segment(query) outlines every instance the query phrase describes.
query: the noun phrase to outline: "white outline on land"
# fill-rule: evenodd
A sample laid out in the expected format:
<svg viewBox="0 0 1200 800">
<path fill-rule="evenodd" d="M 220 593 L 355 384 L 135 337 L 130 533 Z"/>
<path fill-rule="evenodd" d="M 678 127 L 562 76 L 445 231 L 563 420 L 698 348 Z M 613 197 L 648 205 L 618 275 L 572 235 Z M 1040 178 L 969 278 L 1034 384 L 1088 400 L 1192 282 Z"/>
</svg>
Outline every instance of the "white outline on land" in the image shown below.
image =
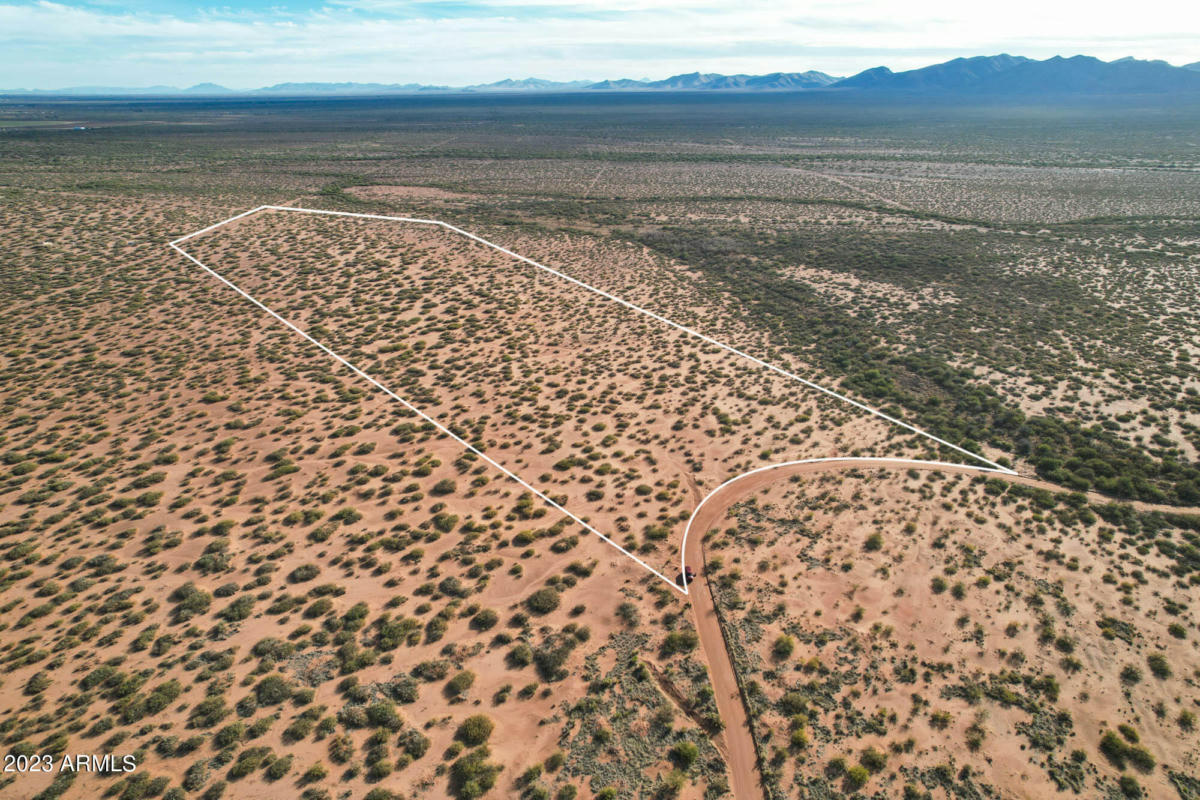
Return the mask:
<svg viewBox="0 0 1200 800">
<path fill-rule="evenodd" d="M 731 346 L 556 270 L 448 223 L 438 220 L 269 205 L 262 205 L 168 242 L 170 247 L 242 296 L 379 390 L 437 428 L 441 432 L 592 533 L 683 594 L 689 594 L 686 582 L 682 587 L 533 486 L 396 393 L 183 249 L 181 243 L 262 211 L 293 212 L 437 226 L 468 238 L 699 339 L 750 361 L 934 442 L 989 465 L 976 470 L 1015 475 L 1014 471 L 828 388 L 819 385 Z M 758 468 L 731 478 L 708 494 L 695 509 L 688 523 L 680 548 L 682 569 L 687 534 L 698 510 L 720 489 L 750 474 L 795 463 L 847 460 L 839 457 L 786 462 Z M 942 462 L 863 458 L 862 460 L 892 460 L 903 463 L 938 464 Z"/>
</svg>

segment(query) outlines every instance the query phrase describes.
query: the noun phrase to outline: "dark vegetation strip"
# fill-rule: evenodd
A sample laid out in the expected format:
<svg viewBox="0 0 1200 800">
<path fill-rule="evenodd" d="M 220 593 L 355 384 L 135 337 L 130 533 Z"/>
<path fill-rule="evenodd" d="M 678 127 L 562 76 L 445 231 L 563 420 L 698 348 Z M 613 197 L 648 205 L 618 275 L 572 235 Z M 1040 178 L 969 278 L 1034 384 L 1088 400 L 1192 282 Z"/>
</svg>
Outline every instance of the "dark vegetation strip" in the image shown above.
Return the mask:
<svg viewBox="0 0 1200 800">
<path fill-rule="evenodd" d="M 835 307 L 804 284 L 782 273 L 782 268 L 801 264 L 885 279 L 897 284 L 928 281 L 934 271 L 943 278 L 972 265 L 970 254 L 962 250 L 949 253 L 908 248 L 903 253 L 855 246 L 845 239 L 817 243 L 803 235 L 780 236 L 748 230 L 717 233 L 700 228 L 673 227 L 635 236 L 636 241 L 698 270 L 716 291 L 728 292 L 742 304 L 746 321 L 765 327 L 775 340 L 829 374 L 844 376 L 843 387 L 888 411 L 903 409 L 908 420 L 940 437 L 973 451 L 983 442 L 1032 463 L 1041 477 L 1077 491 L 1096 490 L 1117 498 L 1184 504 L 1200 503 L 1200 469 L 1171 457 L 1153 458 L 1098 425 L 1086 427 L 1076 421 L 1021 412 L 968 370 L 950 365 L 936 350 L 900 350 L 894 335 L 869 320 Z M 1068 282 L 1046 277 L 1044 286 L 1025 287 L 1039 301 L 1035 310 L 1057 325 L 1065 309 L 1086 299 L 1070 293 Z M 982 314 L 1003 293 L 1013 309 L 1021 294 L 993 276 L 983 291 L 991 293 L 991 302 L 980 302 L 972 309 Z M 955 284 L 956 290 L 986 276 L 976 268 Z M 958 319 L 958 331 L 968 331 Z M 953 329 L 939 334 L 949 339 Z"/>
</svg>

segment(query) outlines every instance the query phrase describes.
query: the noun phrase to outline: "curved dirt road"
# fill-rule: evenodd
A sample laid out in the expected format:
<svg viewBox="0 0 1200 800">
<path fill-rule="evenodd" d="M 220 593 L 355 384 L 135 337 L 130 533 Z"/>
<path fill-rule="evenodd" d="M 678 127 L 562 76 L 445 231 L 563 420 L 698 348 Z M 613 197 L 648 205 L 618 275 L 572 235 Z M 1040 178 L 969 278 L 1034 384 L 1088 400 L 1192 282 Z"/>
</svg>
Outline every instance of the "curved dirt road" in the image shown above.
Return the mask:
<svg viewBox="0 0 1200 800">
<path fill-rule="evenodd" d="M 703 541 L 706 533 L 721 520 L 732 506 L 776 481 L 800 474 L 851 469 L 918 469 L 994 476 L 1009 482 L 1029 485 L 1057 492 L 1067 491 L 1061 486 L 1021 475 L 1002 474 L 972 466 L 879 459 L 839 459 L 814 462 L 788 463 L 746 474 L 727 483 L 709 495 L 688 525 L 684 543 L 684 561 L 696 569 L 698 576 L 690 587 L 689 594 L 702 651 L 707 661 L 719 713 L 724 724 L 724 750 L 731 777 L 731 790 L 735 800 L 767 797 L 757 768 L 757 757 L 734 668 L 717 615 L 715 599 L 708 578 Z M 1135 502 L 1129 504 L 1145 511 L 1159 510 L 1195 514 L 1199 509 Z M 1089 493 L 1091 498 L 1107 502 L 1112 499 Z"/>
</svg>

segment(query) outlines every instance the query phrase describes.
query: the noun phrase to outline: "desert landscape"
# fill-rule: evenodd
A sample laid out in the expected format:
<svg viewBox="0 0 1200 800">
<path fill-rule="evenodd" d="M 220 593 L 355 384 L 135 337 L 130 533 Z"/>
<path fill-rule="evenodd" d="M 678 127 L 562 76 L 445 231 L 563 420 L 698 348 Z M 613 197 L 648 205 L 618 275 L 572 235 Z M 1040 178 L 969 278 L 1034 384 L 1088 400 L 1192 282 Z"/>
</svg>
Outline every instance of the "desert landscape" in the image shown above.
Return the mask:
<svg viewBox="0 0 1200 800">
<path fill-rule="evenodd" d="M 13 768 L 0 772 L 0 796 L 18 798 L 397 800 L 401 798 L 1200 798 L 1198 633 L 1192 599 L 1200 582 L 1200 297 L 1194 128 L 1200 109 L 1138 113 L 1136 147 L 1092 107 L 935 110 L 936 130 L 908 107 L 828 101 L 567 95 L 537 99 L 23 102 L 0 103 L 0 372 L 4 410 L 0 444 L 0 740 Z M 266 210 L 188 237 L 261 204 L 443 221 L 710 339 L 700 337 L 437 225 Z M 297 328 L 293 330 L 168 245 L 182 249 Z M 101 770 L 61 770 L 77 754 L 112 755 Z M 812 383 L 795 380 L 711 342 L 718 341 Z"/>
</svg>

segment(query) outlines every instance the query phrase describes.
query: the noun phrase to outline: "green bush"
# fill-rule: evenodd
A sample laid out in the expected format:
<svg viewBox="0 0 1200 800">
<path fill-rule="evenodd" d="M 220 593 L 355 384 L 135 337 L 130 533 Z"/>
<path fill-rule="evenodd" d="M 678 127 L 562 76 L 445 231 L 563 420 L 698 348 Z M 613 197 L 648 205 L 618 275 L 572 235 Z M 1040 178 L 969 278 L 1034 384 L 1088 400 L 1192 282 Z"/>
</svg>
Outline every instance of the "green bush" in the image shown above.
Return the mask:
<svg viewBox="0 0 1200 800">
<path fill-rule="evenodd" d="M 1118 782 L 1118 786 L 1123 796 L 1132 800 L 1143 797 L 1143 791 L 1136 779 L 1129 775 L 1122 775 Z"/>
<path fill-rule="evenodd" d="M 1159 679 L 1164 679 L 1168 678 L 1172 675 L 1172 671 L 1164 654 L 1160 653 L 1153 653 L 1147 657 L 1147 663 L 1150 670 L 1155 677 Z"/>
<path fill-rule="evenodd" d="M 470 671 L 461 671 L 451 678 L 447 683 L 445 687 L 446 694 L 452 697 L 456 697 L 460 696 L 470 689 L 475 679 L 475 674 Z"/>
<path fill-rule="evenodd" d="M 299 583 L 308 581 L 316 578 L 320 573 L 320 567 L 314 564 L 304 564 L 297 567 L 287 576 L 287 580 L 292 583 Z"/>
<path fill-rule="evenodd" d="M 860 761 L 863 766 L 873 773 L 881 772 L 886 767 L 887 761 L 887 756 L 882 752 L 872 747 L 863 751 Z"/>
<path fill-rule="evenodd" d="M 528 610 L 534 613 L 543 615 L 551 612 L 558 608 L 560 604 L 560 596 L 558 591 L 552 587 L 543 587 L 530 595 L 525 601 L 525 605 Z"/>
<path fill-rule="evenodd" d="M 459 726 L 454 737 L 468 746 L 474 747 L 486 743 L 494 728 L 494 724 L 488 716 L 479 714 L 467 718 Z"/>
<path fill-rule="evenodd" d="M 1142 671 L 1136 666 L 1131 664 L 1123 667 L 1120 673 L 1120 678 L 1121 682 L 1127 685 L 1133 685 L 1139 683 L 1142 679 Z"/>
<path fill-rule="evenodd" d="M 459 800 L 476 800 L 488 792 L 494 786 L 503 766 L 487 761 L 491 753 L 486 746 L 482 746 L 465 754 L 452 763 L 449 770 L 449 787 L 451 796 Z"/>
<path fill-rule="evenodd" d="M 794 638 L 786 634 L 780 634 L 776 639 L 772 648 L 772 655 L 778 660 L 784 660 L 790 657 L 794 651 L 795 647 L 795 642 Z"/>
<path fill-rule="evenodd" d="M 497 612 L 491 609 L 482 609 L 472 617 L 470 624 L 472 628 L 481 632 L 489 630 L 495 626 L 499 620 L 499 616 Z"/>
<path fill-rule="evenodd" d="M 254 695 L 257 703 L 261 706 L 277 705 L 286 701 L 292 696 L 292 690 L 290 684 L 283 676 L 275 674 L 264 678 L 254 687 Z"/>
<path fill-rule="evenodd" d="M 696 648 L 699 643 L 698 635 L 694 630 L 672 631 L 665 638 L 660 648 L 661 655 L 668 657 L 680 653 L 690 652 Z"/>
<path fill-rule="evenodd" d="M 699 749 L 692 741 L 680 741 L 672 749 L 670 753 L 670 759 L 680 770 L 687 770 L 695 763 L 699 756 Z"/>
</svg>

